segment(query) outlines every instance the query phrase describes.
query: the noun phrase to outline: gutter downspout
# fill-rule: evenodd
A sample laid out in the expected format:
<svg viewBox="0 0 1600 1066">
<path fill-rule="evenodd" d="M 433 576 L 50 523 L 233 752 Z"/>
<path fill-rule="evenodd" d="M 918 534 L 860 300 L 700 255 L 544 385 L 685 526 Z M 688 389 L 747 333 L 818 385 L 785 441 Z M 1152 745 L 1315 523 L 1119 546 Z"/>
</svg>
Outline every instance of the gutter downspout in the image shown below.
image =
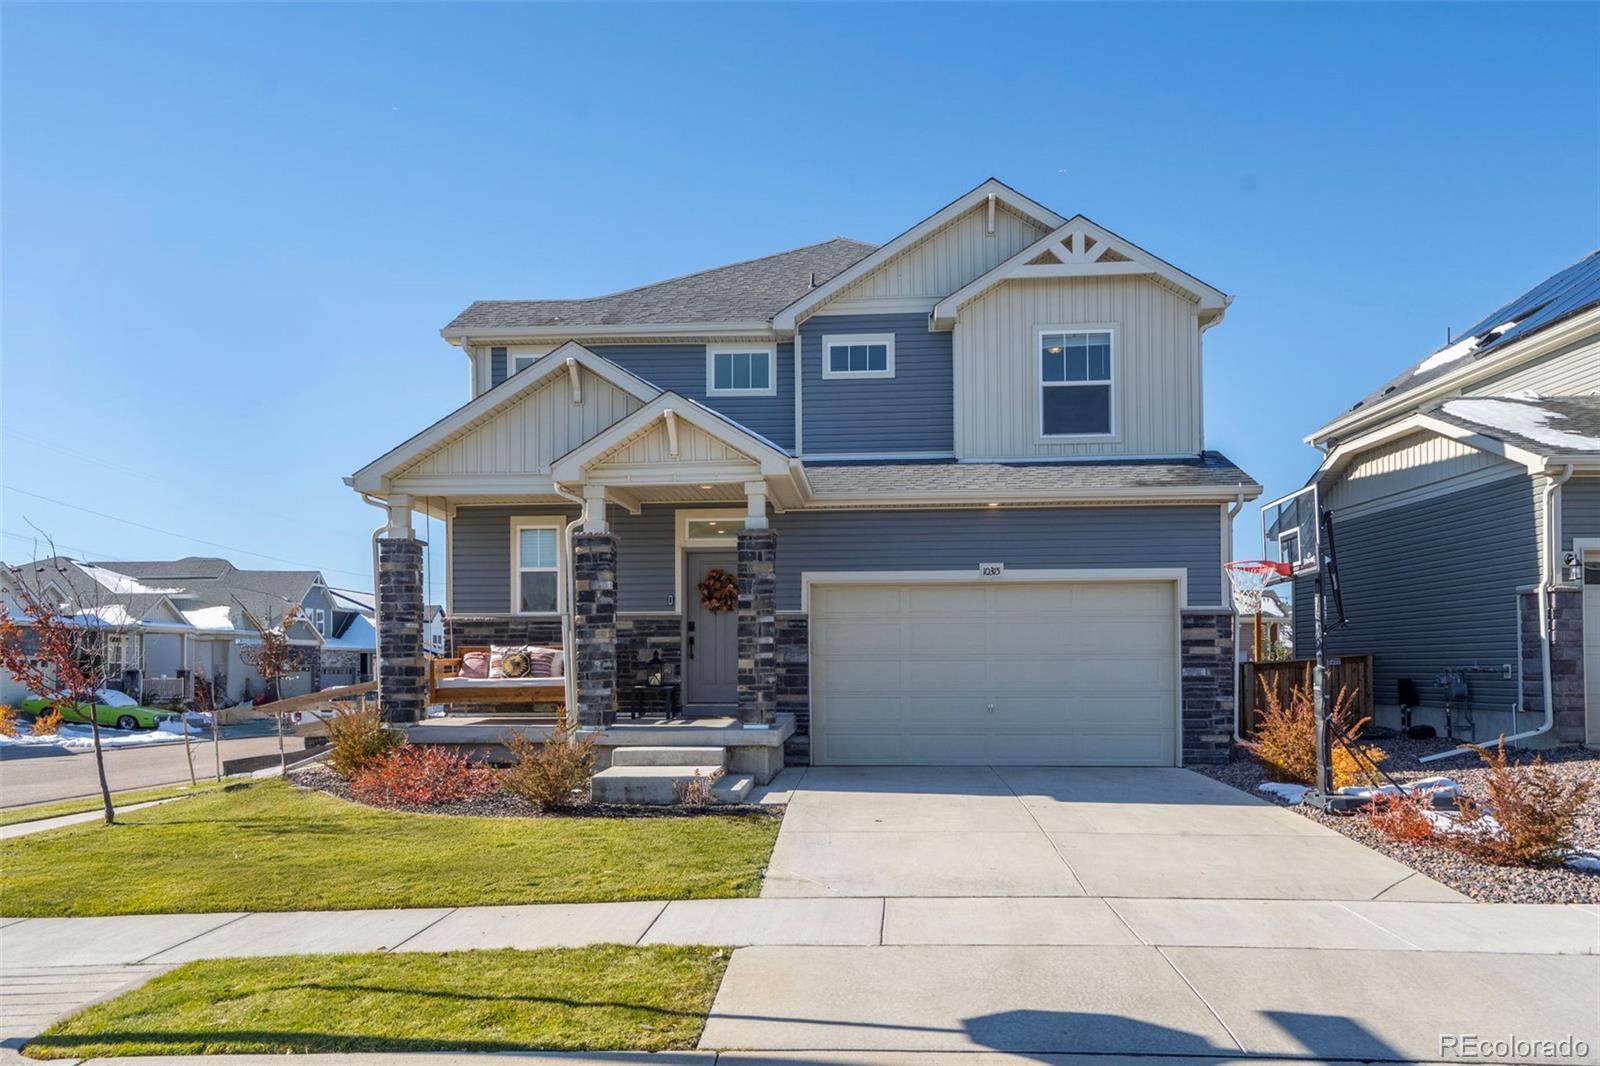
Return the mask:
<svg viewBox="0 0 1600 1066">
<path fill-rule="evenodd" d="M 1239 682 L 1242 675 L 1236 649 L 1233 665 L 1235 688 L 1235 709 L 1233 719 L 1233 740 L 1237 745 L 1245 741 L 1240 729 L 1243 706 L 1239 689 Z M 1236 497 L 1235 501 L 1227 506 L 1228 531 L 1230 536 L 1230 548 L 1234 520 L 1245 504 L 1244 494 L 1241 490 Z M 1229 590 L 1229 603 L 1232 607 L 1231 585 L 1224 573 L 1224 584 Z M 1237 614 L 1235 610 L 1235 634 L 1237 634 Z M 1259 613 L 1254 624 L 1259 626 L 1260 618 Z"/>
<path fill-rule="evenodd" d="M 562 601 L 561 617 L 563 654 L 565 661 L 565 692 L 569 726 L 576 726 L 576 670 L 575 635 L 573 629 L 573 605 L 575 598 L 574 537 L 577 527 L 584 522 L 587 504 L 583 497 L 572 493 L 558 483 L 552 483 L 554 494 L 580 506 L 578 516 L 563 527 L 563 546 L 567 562 Z"/>
<path fill-rule="evenodd" d="M 1509 743 L 1538 737 L 1552 731 L 1554 722 L 1551 646 L 1550 592 L 1557 579 L 1556 560 L 1560 546 L 1557 540 L 1556 505 L 1560 489 L 1574 475 L 1574 465 L 1568 462 L 1562 473 L 1545 488 L 1541 532 L 1544 543 L 1544 562 L 1537 591 L 1539 604 L 1540 650 L 1543 698 L 1543 721 L 1537 728 L 1503 737 L 1503 741 Z M 1425 757 L 1417 761 L 1424 763 L 1469 753 L 1472 748 L 1459 748 Z"/>
</svg>

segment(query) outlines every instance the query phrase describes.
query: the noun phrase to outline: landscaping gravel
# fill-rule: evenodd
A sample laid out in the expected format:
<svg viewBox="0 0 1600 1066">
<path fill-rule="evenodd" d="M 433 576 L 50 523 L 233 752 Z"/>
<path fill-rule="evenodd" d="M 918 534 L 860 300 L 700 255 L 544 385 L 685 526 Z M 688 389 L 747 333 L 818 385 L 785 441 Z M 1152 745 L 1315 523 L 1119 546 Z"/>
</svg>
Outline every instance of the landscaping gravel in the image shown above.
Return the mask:
<svg viewBox="0 0 1600 1066">
<path fill-rule="evenodd" d="M 738 815 L 760 814 L 777 818 L 781 812 L 771 807 L 749 804 L 718 804 L 700 807 L 653 805 L 603 805 L 584 803 L 549 812 L 542 811 L 521 797 L 498 788 L 482 797 L 470 801 L 432 805 L 379 807 L 371 804 L 361 804 L 377 809 L 411 813 L 482 817 L 523 818 L 624 817 L 635 818 Z M 353 793 L 348 781 L 324 765 L 315 764 L 290 773 L 289 780 L 298 786 L 323 792 L 353 803 L 362 803 Z"/>
<path fill-rule="evenodd" d="M 1600 875 L 1563 867 L 1545 868 L 1496 866 L 1479 862 L 1441 845 L 1400 843 L 1380 831 L 1363 815 L 1328 814 L 1298 804 L 1291 808 L 1481 902 L 1548 903 L 1600 903 Z M 1423 764 L 1417 758 L 1458 746 L 1443 739 L 1416 740 L 1398 736 L 1369 739 L 1387 753 L 1379 767 L 1401 784 L 1437 775 L 1453 778 L 1469 796 L 1485 799 L 1487 770 L 1474 754 Z M 1534 752 L 1523 750 L 1508 753 L 1512 765 L 1528 764 L 1537 753 L 1552 771 L 1569 780 L 1600 780 L 1600 751 L 1573 746 Z M 1256 787 L 1274 778 L 1250 754 L 1236 748 L 1231 764 L 1216 766 L 1195 766 L 1191 769 L 1262 799 L 1288 806 L 1286 802 Z M 1580 848 L 1600 850 L 1600 794 L 1586 801 L 1576 821 L 1574 843 Z"/>
</svg>

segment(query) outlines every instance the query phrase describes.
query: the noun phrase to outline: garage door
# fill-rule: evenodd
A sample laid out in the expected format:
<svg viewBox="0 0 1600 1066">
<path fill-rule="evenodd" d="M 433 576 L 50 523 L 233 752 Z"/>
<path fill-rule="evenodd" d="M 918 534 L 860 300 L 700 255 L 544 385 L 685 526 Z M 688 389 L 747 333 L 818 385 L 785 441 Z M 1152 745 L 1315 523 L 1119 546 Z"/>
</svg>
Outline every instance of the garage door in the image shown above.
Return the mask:
<svg viewBox="0 0 1600 1066">
<path fill-rule="evenodd" d="M 1002 764 L 1174 765 L 1178 701 L 1175 586 L 1169 583 L 970 584 L 813 586 L 811 599 L 813 759 L 818 765 L 995 763 Z"/>
</svg>

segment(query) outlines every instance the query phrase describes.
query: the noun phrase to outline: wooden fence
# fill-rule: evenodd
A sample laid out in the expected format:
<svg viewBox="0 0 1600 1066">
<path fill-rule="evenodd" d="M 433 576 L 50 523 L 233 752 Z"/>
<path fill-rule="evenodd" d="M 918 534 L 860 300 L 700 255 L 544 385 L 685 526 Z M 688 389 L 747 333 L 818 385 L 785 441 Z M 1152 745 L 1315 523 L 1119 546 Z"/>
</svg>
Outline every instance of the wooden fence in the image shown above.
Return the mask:
<svg viewBox="0 0 1600 1066">
<path fill-rule="evenodd" d="M 1271 689 L 1282 703 L 1288 704 L 1295 686 L 1303 686 L 1308 692 L 1311 687 L 1313 662 L 1309 660 L 1245 662 L 1240 664 L 1240 690 L 1241 706 L 1247 710 L 1241 717 L 1242 733 L 1252 733 L 1259 714 L 1266 704 L 1265 691 Z M 1353 709 L 1357 718 L 1369 717 L 1373 714 L 1372 655 L 1347 655 L 1340 657 L 1329 657 L 1328 689 L 1335 695 L 1343 688 L 1355 694 Z"/>
</svg>

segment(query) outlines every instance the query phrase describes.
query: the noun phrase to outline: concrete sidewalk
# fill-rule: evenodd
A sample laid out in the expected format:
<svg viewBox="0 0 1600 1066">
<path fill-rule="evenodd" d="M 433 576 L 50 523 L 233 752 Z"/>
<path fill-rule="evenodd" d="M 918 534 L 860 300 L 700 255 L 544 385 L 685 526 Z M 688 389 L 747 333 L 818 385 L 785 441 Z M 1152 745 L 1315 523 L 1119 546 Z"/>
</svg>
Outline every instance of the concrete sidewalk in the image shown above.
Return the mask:
<svg viewBox="0 0 1600 1066">
<path fill-rule="evenodd" d="M 1042 1066 L 1229 1066 L 1242 1060 L 1239 1055 L 1166 1057 L 1053 1054 L 884 1052 L 772 1052 L 704 1050 L 700 1051 L 654 1052 L 408 1053 L 367 1053 L 294 1055 L 293 1066 L 382 1066 L 400 1061 L 408 1066 Z M 62 1066 L 284 1066 L 285 1055 L 176 1055 L 166 1056 L 49 1060 Z M 1251 1058 L 1252 1066 L 1306 1066 L 1307 1059 Z M 0 1066 L 19 1066 L 39 1063 L 0 1047 Z M 1361 1066 L 1373 1060 L 1316 1059 L 1327 1066 Z M 1424 1060 L 1415 1066 L 1445 1066 L 1437 1060 Z"/>
</svg>

